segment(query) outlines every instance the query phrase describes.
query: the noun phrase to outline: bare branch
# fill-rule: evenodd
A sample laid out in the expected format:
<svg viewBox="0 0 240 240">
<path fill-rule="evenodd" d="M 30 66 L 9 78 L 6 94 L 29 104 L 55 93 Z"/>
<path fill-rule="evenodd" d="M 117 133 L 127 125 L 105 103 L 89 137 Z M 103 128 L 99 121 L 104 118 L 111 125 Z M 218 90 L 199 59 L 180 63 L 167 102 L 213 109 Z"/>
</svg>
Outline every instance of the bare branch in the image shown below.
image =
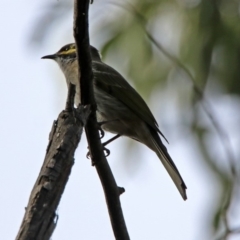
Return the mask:
<svg viewBox="0 0 240 240">
<path fill-rule="evenodd" d="M 55 120 L 49 137 L 49 142 L 44 162 L 36 182 L 31 193 L 24 217 L 20 229 L 16 238 L 18 240 L 49 240 L 56 226 L 58 217 L 56 214 L 56 210 L 59 203 L 69 177 L 74 161 L 74 152 L 77 147 L 81 137 L 83 125 L 90 111 L 80 106 L 77 110 L 73 109 L 73 105 L 69 106 L 74 102 L 68 101 L 67 108 L 72 110 L 70 111 L 66 110 L 60 113 L 60 114 L 56 122 Z M 73 99 L 75 91 L 73 87 L 70 87 L 69 99 Z M 76 114 L 80 117 L 75 118 Z"/>
<path fill-rule="evenodd" d="M 114 234 L 116 239 L 121 240 L 126 240 L 130 239 L 127 230 L 123 215 L 119 198 L 119 190 L 104 154 L 98 130 L 99 128 L 96 118 L 96 105 L 93 93 L 93 76 L 90 52 L 89 49 L 88 16 L 89 0 L 75 0 L 74 9 L 74 35 L 77 49 L 77 53 L 79 64 L 80 87 L 81 97 L 81 103 L 84 105 L 91 105 L 91 113 L 85 127 L 91 157 L 93 165 L 95 166 L 103 187 Z"/>
</svg>

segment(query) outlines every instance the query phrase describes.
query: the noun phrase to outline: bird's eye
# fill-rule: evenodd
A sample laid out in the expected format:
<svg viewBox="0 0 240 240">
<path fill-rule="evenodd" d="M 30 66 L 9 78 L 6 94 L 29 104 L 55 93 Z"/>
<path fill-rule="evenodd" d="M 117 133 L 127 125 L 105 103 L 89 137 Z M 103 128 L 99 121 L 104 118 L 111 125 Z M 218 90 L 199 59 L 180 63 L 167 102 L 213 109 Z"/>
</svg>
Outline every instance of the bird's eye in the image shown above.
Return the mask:
<svg viewBox="0 0 240 240">
<path fill-rule="evenodd" d="M 60 51 L 61 52 L 67 52 L 69 49 L 68 45 L 67 47 L 63 47 Z"/>
</svg>

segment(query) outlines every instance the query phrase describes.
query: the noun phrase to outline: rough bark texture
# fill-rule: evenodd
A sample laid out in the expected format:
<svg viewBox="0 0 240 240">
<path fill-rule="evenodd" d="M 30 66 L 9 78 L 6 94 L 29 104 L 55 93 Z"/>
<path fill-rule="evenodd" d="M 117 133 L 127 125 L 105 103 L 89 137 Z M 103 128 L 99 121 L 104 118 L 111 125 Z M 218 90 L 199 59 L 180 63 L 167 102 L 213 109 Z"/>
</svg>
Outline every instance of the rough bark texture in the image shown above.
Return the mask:
<svg viewBox="0 0 240 240">
<path fill-rule="evenodd" d="M 102 184 L 113 230 L 116 239 L 121 240 L 126 240 L 130 239 L 128 234 L 121 207 L 119 196 L 122 191 L 118 187 L 104 154 L 98 130 L 99 128 L 96 118 L 96 105 L 93 92 L 93 76 L 90 52 L 89 49 L 88 17 L 89 0 L 75 0 L 74 11 L 74 33 L 77 49 L 77 54 L 79 62 L 80 81 L 81 95 L 81 103 L 84 105 L 90 105 L 91 109 L 91 113 L 85 128 L 92 162 L 96 169 Z"/>
<path fill-rule="evenodd" d="M 74 97 L 70 96 L 66 106 L 67 111 L 61 112 L 58 118 L 54 123 L 49 137 L 49 141 L 44 162 L 36 182 L 31 193 L 24 217 L 18 234 L 16 238 L 18 240 L 49 240 L 56 226 L 58 217 L 56 214 L 56 210 L 69 177 L 74 161 L 74 153 L 77 147 L 81 137 L 83 125 L 86 121 L 86 119 L 89 114 L 89 109 L 81 107 L 77 109 L 70 108 Z"/>
<path fill-rule="evenodd" d="M 119 197 L 123 190 L 122 188 L 118 188 L 103 151 L 103 147 L 100 140 L 96 115 L 96 106 L 93 93 L 93 77 L 90 52 L 89 47 L 88 22 L 88 12 L 89 0 L 75 0 L 74 23 L 74 32 L 77 48 L 77 54 L 81 71 L 81 82 L 81 90 L 82 104 L 85 106 L 89 105 L 91 109 L 91 114 L 89 108 L 80 107 L 74 110 L 73 103 L 75 91 L 71 85 L 66 106 L 66 110 L 62 112 L 54 123 L 50 135 L 45 159 L 41 170 L 30 196 L 29 202 L 18 234 L 16 240 L 49 240 L 57 223 L 57 219 L 56 210 L 69 177 L 74 161 L 74 153 L 80 140 L 82 132 L 82 127 L 86 124 L 85 128 L 91 157 L 92 161 L 95 166 L 103 187 L 115 238 L 119 240 L 130 240 L 127 230 L 122 211 Z M 86 120 L 90 113 L 88 121 Z"/>
</svg>

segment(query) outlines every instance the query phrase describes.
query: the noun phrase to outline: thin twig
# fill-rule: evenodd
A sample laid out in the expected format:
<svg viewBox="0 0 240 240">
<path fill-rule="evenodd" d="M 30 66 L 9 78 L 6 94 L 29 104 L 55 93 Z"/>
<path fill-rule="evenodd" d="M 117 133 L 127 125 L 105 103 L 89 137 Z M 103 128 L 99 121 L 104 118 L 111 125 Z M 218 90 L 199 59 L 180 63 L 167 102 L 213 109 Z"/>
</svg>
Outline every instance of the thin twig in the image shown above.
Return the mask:
<svg viewBox="0 0 240 240">
<path fill-rule="evenodd" d="M 85 128 L 85 130 L 89 146 L 90 155 L 93 163 L 96 168 L 98 174 L 102 184 L 106 200 L 109 213 L 114 234 L 117 240 L 130 240 L 124 219 L 119 197 L 120 195 L 119 189 L 116 183 L 103 151 L 103 147 L 101 143 L 98 128 L 96 117 L 96 105 L 93 92 L 93 76 L 90 52 L 88 26 L 88 14 L 89 0 L 75 0 L 74 9 L 74 35 L 77 49 L 77 53 L 79 65 L 79 76 L 81 99 L 82 104 L 91 106 L 91 113 Z"/>
</svg>

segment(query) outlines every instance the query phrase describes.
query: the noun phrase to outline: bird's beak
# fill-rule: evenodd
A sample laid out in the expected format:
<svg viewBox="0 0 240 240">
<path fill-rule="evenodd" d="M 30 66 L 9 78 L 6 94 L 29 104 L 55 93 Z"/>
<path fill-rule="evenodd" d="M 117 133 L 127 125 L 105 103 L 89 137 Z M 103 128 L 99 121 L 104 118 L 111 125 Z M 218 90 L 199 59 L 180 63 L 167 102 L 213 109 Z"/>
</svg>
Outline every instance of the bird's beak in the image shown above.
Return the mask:
<svg viewBox="0 0 240 240">
<path fill-rule="evenodd" d="M 41 59 L 53 59 L 53 60 L 57 58 L 57 54 L 53 54 L 51 55 L 47 55 L 42 57 Z"/>
</svg>

